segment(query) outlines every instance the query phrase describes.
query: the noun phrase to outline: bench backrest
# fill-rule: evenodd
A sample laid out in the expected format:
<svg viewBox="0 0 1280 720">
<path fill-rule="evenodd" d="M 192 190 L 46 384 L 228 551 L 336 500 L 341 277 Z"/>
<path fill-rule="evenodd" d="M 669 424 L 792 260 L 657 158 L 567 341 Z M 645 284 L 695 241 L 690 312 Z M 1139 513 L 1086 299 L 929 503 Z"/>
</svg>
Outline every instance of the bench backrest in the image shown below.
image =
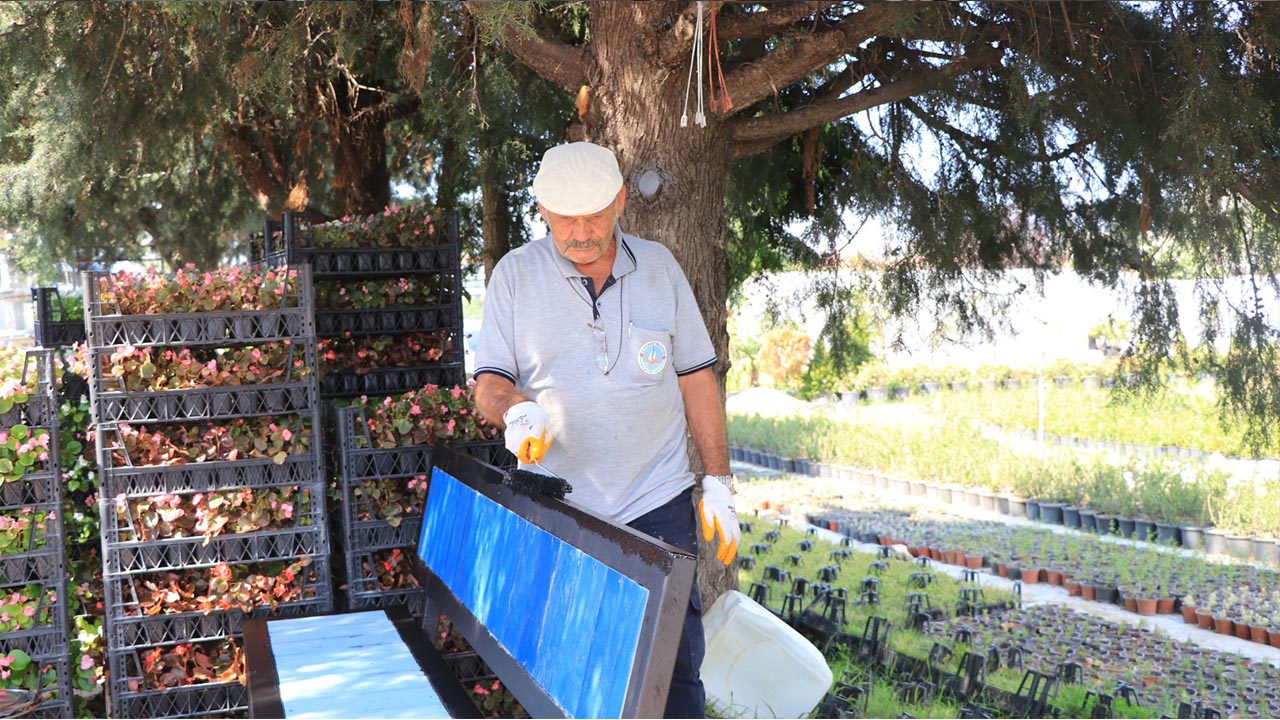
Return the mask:
<svg viewBox="0 0 1280 720">
<path fill-rule="evenodd" d="M 602 519 L 569 502 L 517 492 L 501 484 L 501 471 L 447 448 L 437 448 L 414 569 L 427 594 L 427 618 L 444 613 L 533 717 L 662 717 L 695 569 L 694 557 L 621 525 Z"/>
</svg>

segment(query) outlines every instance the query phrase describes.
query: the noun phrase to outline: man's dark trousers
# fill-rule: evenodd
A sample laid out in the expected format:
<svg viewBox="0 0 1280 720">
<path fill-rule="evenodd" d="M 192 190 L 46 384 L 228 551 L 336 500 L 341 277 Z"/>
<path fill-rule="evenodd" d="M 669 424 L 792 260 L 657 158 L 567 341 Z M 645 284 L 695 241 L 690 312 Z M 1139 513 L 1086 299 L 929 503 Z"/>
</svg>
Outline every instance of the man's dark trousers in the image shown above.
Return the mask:
<svg viewBox="0 0 1280 720">
<path fill-rule="evenodd" d="M 705 640 L 702 619 L 702 604 L 697 582 L 695 578 L 688 606 L 664 716 L 668 718 L 702 718 L 705 714 L 705 693 L 699 673 L 705 652 Z M 692 499 L 692 487 L 673 500 L 629 523 L 630 527 L 697 556 L 697 522 Z"/>
</svg>

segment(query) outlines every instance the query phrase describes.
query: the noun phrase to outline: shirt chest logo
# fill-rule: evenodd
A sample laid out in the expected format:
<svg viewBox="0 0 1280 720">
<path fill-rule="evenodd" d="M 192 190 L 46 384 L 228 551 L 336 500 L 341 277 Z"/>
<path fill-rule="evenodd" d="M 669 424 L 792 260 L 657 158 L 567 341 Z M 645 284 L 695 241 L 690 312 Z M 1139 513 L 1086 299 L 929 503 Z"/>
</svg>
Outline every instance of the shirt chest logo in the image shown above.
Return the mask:
<svg viewBox="0 0 1280 720">
<path fill-rule="evenodd" d="M 659 341 L 650 341 L 643 344 L 638 353 L 638 364 L 641 371 L 648 375 L 657 375 L 665 369 L 668 361 L 668 352 L 665 346 Z"/>
</svg>

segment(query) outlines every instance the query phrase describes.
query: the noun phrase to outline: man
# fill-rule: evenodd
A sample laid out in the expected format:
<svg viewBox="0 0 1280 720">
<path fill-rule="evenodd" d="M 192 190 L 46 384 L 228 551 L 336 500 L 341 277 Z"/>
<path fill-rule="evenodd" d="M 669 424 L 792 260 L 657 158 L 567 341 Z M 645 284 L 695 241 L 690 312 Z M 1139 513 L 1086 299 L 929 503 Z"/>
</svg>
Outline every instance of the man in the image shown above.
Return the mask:
<svg viewBox="0 0 1280 720">
<path fill-rule="evenodd" d="M 717 557 L 726 565 L 733 561 L 740 536 L 733 501 L 723 406 L 712 367 L 718 361 L 685 275 L 664 246 L 623 233 L 617 224 L 625 206 L 626 189 L 612 150 L 581 141 L 555 147 L 546 153 L 532 187 L 550 235 L 509 253 L 496 265 L 488 286 L 476 358 L 476 400 L 485 417 L 505 427 L 506 444 L 528 470 L 544 470 L 568 479 L 575 489 L 569 499 L 599 514 L 697 555 L 696 520 L 691 498 L 695 479 L 689 468 L 686 433 L 691 433 L 706 470 L 699 509 L 705 539 L 718 538 Z M 706 699 L 699 673 L 705 647 L 701 617 L 701 598 L 694 583 L 666 709 L 666 717 L 703 717 Z"/>
</svg>

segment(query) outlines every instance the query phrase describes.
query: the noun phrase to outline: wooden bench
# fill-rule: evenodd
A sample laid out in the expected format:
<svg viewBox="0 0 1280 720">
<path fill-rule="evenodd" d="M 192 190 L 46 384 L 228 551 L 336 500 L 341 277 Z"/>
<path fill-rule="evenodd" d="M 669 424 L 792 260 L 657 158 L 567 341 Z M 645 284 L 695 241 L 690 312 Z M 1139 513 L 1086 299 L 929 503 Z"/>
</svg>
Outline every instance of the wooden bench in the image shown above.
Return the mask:
<svg viewBox="0 0 1280 720">
<path fill-rule="evenodd" d="M 315 617 L 246 620 L 244 634 L 251 717 L 463 717 L 477 714 L 432 644 L 437 614 L 445 614 L 532 717 L 662 717 L 695 570 L 694 557 L 631 529 L 600 518 L 571 503 L 517 491 L 503 485 L 501 471 L 443 447 L 436 450 L 414 569 L 428 600 L 421 624 L 399 607 Z"/>
</svg>

